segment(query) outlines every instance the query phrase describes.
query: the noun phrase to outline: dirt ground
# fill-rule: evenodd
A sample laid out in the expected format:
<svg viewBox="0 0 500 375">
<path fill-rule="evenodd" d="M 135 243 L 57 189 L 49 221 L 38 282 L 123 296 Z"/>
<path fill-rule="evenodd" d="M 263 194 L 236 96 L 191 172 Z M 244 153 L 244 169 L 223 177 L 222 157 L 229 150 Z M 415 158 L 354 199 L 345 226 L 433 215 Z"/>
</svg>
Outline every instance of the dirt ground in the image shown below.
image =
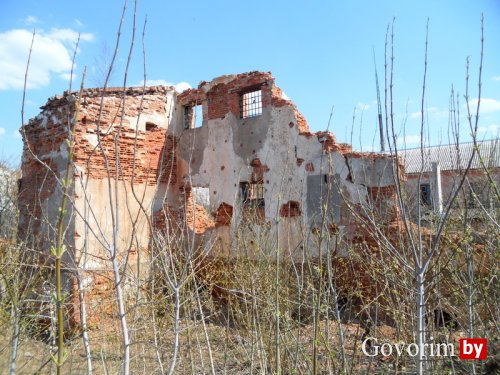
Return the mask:
<svg viewBox="0 0 500 375">
<path fill-rule="evenodd" d="M 270 374 L 274 365 L 274 333 L 251 331 L 225 324 L 206 322 L 206 335 L 203 326 L 203 320 L 181 320 L 180 345 L 175 374 L 211 374 L 211 355 L 215 374 Z M 165 317 L 156 319 L 156 333 L 150 321 L 136 317 L 136 321 L 132 323 L 131 374 L 158 374 L 167 373 L 172 360 L 174 336 L 172 323 Z M 349 374 L 414 374 L 414 364 L 410 357 L 382 356 L 368 357 L 363 354 L 361 345 L 365 329 L 356 323 L 341 325 L 345 340 L 344 353 L 347 360 L 346 367 Z M 312 364 L 314 328 L 312 324 L 297 326 L 284 321 L 281 328 L 280 345 L 282 374 L 312 374 Z M 119 372 L 121 357 L 120 337 L 118 327 L 105 331 L 91 331 L 90 336 L 93 374 L 115 374 Z M 38 341 L 23 332 L 18 355 L 17 374 L 55 374 L 55 366 L 50 356 L 51 350 L 50 337 Z M 339 327 L 336 322 L 324 320 L 319 324 L 318 337 L 318 366 L 320 374 L 336 374 L 341 372 L 341 353 L 339 339 Z M 68 356 L 64 366 L 63 374 L 87 374 L 86 362 L 81 338 L 76 336 L 66 341 Z M 10 332 L 4 330 L 0 335 L 0 368 L 2 374 L 7 374 L 10 352 Z M 372 328 L 370 335 L 382 342 L 398 342 L 397 332 L 386 324 Z M 448 358 L 436 365 L 441 367 L 436 373 L 462 373 L 463 367 L 457 358 L 453 359 Z M 447 339 L 456 341 L 460 333 L 454 333 Z"/>
</svg>

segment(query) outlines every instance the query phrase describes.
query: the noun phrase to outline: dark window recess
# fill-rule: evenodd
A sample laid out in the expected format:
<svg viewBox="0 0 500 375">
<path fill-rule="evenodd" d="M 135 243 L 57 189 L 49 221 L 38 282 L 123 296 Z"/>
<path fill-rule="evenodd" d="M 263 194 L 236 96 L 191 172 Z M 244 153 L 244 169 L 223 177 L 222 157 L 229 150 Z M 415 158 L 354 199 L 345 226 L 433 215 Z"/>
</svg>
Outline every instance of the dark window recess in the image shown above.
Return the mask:
<svg viewBox="0 0 500 375">
<path fill-rule="evenodd" d="M 192 107 L 185 106 L 184 109 L 183 117 L 184 121 L 184 129 L 188 129 L 192 127 L 191 126 L 193 118 L 193 111 Z"/>
<path fill-rule="evenodd" d="M 265 207 L 264 194 L 264 187 L 263 183 L 256 183 L 240 182 L 240 193 L 243 205 L 245 206 L 260 207 Z"/>
<path fill-rule="evenodd" d="M 154 123 L 150 122 L 146 122 L 145 127 L 146 131 L 150 131 L 153 130 L 157 128 L 157 125 Z"/>
<path fill-rule="evenodd" d="M 262 90 L 259 90 L 248 92 L 241 94 L 240 99 L 240 118 L 246 118 L 258 116 L 262 114 Z"/>
<path fill-rule="evenodd" d="M 184 111 L 183 115 L 184 123 L 184 129 L 190 129 L 197 128 L 202 126 L 203 118 L 202 109 L 202 105 L 198 105 L 194 106 L 184 106 Z"/>
<path fill-rule="evenodd" d="M 432 205 L 431 191 L 430 184 L 420 184 L 420 195 L 421 203 L 425 205 L 430 206 Z"/>
</svg>

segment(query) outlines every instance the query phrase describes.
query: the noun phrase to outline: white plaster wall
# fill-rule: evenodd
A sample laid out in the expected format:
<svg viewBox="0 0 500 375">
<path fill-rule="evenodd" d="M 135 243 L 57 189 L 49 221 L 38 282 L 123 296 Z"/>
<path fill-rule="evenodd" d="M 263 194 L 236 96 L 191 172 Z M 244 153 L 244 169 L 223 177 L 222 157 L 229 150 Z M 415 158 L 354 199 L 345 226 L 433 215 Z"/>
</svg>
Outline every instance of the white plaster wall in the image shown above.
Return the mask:
<svg viewBox="0 0 500 375">
<path fill-rule="evenodd" d="M 289 127 L 290 122 L 297 123 L 293 107 L 265 108 L 262 116 L 251 120 L 242 125 L 240 120 L 230 113 L 222 119 L 209 120 L 204 131 L 189 130 L 190 137 L 200 137 L 206 135 L 204 147 L 202 151 L 202 161 L 198 171 L 190 176 L 192 186 L 210 186 L 210 211 L 214 212 L 223 201 L 235 207 L 230 231 L 227 227 L 219 227 L 213 230 L 225 254 L 234 253 L 234 249 L 241 248 L 241 236 L 248 237 L 249 241 L 257 234 L 262 237 L 266 233 L 270 251 L 276 251 L 276 244 L 279 238 L 280 253 L 284 256 L 302 257 L 304 249 L 312 255 L 317 255 L 318 251 L 312 247 L 314 243 L 305 244 L 304 240 L 309 229 L 306 205 L 306 176 L 312 173 L 305 171 L 305 165 L 312 161 L 316 168 L 312 174 L 328 173 L 328 156 L 324 156 L 321 161 L 322 146 L 315 137 L 307 138 L 299 135 L 297 126 Z M 239 185 L 239 181 L 249 181 L 253 169 L 249 164 L 255 157 L 270 169 L 264 175 L 265 201 L 265 215 L 267 221 L 280 224 L 272 224 L 271 229 L 256 225 L 247 225 L 248 230 L 242 232 L 241 227 Z M 234 151 L 234 147 L 239 147 L 235 142 L 234 129 L 238 130 L 238 126 L 269 126 L 266 137 L 261 140 L 263 144 L 255 144 L 256 153 L 243 158 Z M 301 202 L 302 216 L 293 218 L 282 218 L 278 221 L 273 220 L 278 218 L 281 205 L 291 200 Z M 335 157 L 340 168 L 345 168 L 344 157 Z M 304 158 L 304 163 L 299 167 L 296 163 L 297 158 Z M 348 172 L 341 171 L 346 176 Z"/>
<path fill-rule="evenodd" d="M 156 186 L 134 185 L 136 195 L 141 198 L 139 203 L 134 196 L 129 182 L 118 181 L 118 195 L 115 197 L 115 180 L 110 180 L 110 188 L 106 179 L 85 181 L 77 177 L 75 184 L 75 193 L 78 198 L 75 203 L 77 211 L 74 222 L 76 236 L 75 241 L 76 254 L 79 266 L 85 269 L 101 269 L 111 266 L 107 261 L 110 255 L 109 251 L 113 246 L 113 232 L 114 228 L 112 216 L 115 212 L 116 202 L 118 206 L 118 216 L 114 218 L 118 228 L 116 245 L 118 249 L 118 253 L 123 255 L 130 247 L 138 251 L 145 251 L 148 247 L 150 232 L 147 218 L 151 218 L 152 206 L 157 194 Z"/>
<path fill-rule="evenodd" d="M 136 127 L 140 131 L 146 131 L 146 123 L 152 123 L 163 129 L 169 129 L 171 126 L 174 130 L 177 126 L 177 119 L 175 115 L 175 91 L 172 90 L 160 95 L 144 95 L 143 106 L 142 113 L 138 116 L 124 116 L 124 119 L 128 122 L 130 127 L 135 131 Z M 156 101 L 158 100 L 164 100 L 163 106 L 161 111 L 152 111 L 149 107 L 149 101 Z M 138 101 L 136 97 L 133 101 Z M 138 106 L 136 110 L 140 110 Z"/>
<path fill-rule="evenodd" d="M 305 250 L 310 256 L 319 256 L 318 241 L 311 233 L 312 216 L 310 218 L 307 197 L 307 176 L 337 175 L 339 185 L 335 186 L 341 193 L 341 199 L 349 199 L 351 204 L 366 204 L 368 200 L 367 186 L 387 186 L 393 184 L 391 165 L 386 159 L 356 158 L 336 153 L 323 154 L 323 146 L 315 135 L 309 136 L 299 135 L 295 110 L 292 106 L 264 107 L 261 116 L 249 119 L 241 119 L 229 112 L 222 118 L 205 121 L 202 128 L 185 130 L 179 134 L 184 140 L 183 147 L 193 150 L 191 154 L 183 150 L 184 160 L 179 160 L 183 170 L 193 187 L 209 187 L 210 197 L 210 211 L 214 213 L 223 201 L 234 208 L 233 218 L 230 227 L 217 227 L 213 232 L 224 253 L 234 255 L 235 249 L 242 248 L 241 238 L 246 238 L 251 242 L 253 237 L 266 234 L 270 251 L 275 251 L 278 241 L 281 256 L 300 257 Z M 246 229 L 242 231 L 241 208 L 239 182 L 249 181 L 252 172 L 251 161 L 257 158 L 270 170 L 263 175 L 266 225 L 245 224 Z M 279 218 L 280 206 L 290 201 L 299 201 L 302 215 L 298 217 Z M 191 156 L 197 160 L 189 170 L 186 158 Z M 321 252 L 327 251 L 331 244 L 323 241 Z M 313 165 L 315 171 L 305 171 L 308 163 Z M 304 159 L 303 163 L 297 167 L 297 159 Z M 340 226 L 338 231 L 343 232 L 344 228 Z M 256 133 L 250 132 L 253 126 Z"/>
</svg>

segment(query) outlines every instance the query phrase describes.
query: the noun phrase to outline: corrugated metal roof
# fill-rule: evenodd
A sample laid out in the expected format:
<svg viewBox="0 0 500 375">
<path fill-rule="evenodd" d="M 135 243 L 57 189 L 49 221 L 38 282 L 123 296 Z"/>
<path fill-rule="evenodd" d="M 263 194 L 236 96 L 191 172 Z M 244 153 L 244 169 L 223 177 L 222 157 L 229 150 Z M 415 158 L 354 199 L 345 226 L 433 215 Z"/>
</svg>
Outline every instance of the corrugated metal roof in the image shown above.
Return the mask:
<svg viewBox="0 0 500 375">
<path fill-rule="evenodd" d="M 474 145 L 471 141 L 470 143 L 466 143 L 425 147 L 423 149 L 423 161 L 420 148 L 402 150 L 398 150 L 398 154 L 402 159 L 405 166 L 406 174 L 419 173 L 420 171 L 427 172 L 431 171 L 433 162 L 439 162 L 441 170 L 458 170 L 466 168 L 473 151 Z M 475 153 L 470 169 L 477 169 L 482 168 L 479 155 L 483 160 L 485 165 L 489 168 L 496 167 L 500 167 L 500 139 L 495 140 L 477 141 L 479 151 Z"/>
</svg>

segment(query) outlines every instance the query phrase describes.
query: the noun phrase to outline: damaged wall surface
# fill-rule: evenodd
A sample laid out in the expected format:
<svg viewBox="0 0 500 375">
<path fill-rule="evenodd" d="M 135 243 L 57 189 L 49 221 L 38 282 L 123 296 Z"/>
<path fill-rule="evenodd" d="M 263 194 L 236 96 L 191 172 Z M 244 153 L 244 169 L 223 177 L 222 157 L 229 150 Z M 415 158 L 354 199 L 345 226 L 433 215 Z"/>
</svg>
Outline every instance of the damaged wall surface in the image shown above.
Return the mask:
<svg viewBox="0 0 500 375">
<path fill-rule="evenodd" d="M 381 212 L 380 221 L 396 221 L 398 213 L 393 200 L 394 188 L 393 157 L 382 154 L 353 152 L 349 145 L 338 143 L 331 132 L 310 132 L 307 122 L 292 102 L 284 97 L 270 73 L 251 72 L 245 74 L 222 76 L 179 94 L 171 87 L 85 89 L 81 97 L 75 92 L 50 99 L 39 115 L 24 126 L 25 137 L 19 205 L 21 213 L 20 236 L 43 247 L 52 242 L 55 235 L 54 225 L 62 192 L 59 180 L 69 161 L 67 142 L 70 126 L 74 124 L 76 148 L 72 163 L 73 177 L 70 212 L 67 216 L 66 244 L 69 250 L 64 261 L 68 270 L 77 268 L 86 272 L 88 289 L 93 290 L 103 277 L 96 277 L 110 271 L 109 248 L 114 240 L 124 262 L 134 268 L 136 259 L 147 260 L 152 230 L 169 235 L 186 232 L 195 237 L 197 243 L 213 256 L 231 257 L 238 256 L 236 242 L 266 230 L 272 236 L 279 231 L 279 253 L 284 257 L 299 259 L 304 255 L 314 257 L 328 250 L 326 243 L 319 247 L 313 234 L 320 230 L 328 230 L 341 241 L 355 241 L 359 236 L 352 212 Z M 202 119 L 195 119 L 197 113 L 202 113 Z"/>
</svg>

